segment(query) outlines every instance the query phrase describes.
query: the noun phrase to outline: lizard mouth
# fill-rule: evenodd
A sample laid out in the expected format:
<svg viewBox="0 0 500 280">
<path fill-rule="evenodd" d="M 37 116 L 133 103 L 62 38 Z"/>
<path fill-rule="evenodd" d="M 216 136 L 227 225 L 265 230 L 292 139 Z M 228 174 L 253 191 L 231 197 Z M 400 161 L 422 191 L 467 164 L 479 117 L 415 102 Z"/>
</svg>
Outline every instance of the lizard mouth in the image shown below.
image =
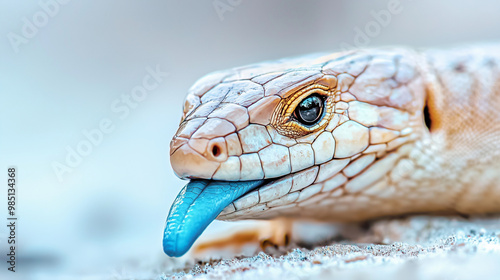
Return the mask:
<svg viewBox="0 0 500 280">
<path fill-rule="evenodd" d="M 163 247 L 164 251 L 168 256 L 177 257 L 184 255 L 206 228 L 222 211 L 225 207 L 246 194 L 275 180 L 233 181 L 224 181 L 193 179 L 181 190 L 171 207 L 166 221 L 163 239 Z"/>
</svg>

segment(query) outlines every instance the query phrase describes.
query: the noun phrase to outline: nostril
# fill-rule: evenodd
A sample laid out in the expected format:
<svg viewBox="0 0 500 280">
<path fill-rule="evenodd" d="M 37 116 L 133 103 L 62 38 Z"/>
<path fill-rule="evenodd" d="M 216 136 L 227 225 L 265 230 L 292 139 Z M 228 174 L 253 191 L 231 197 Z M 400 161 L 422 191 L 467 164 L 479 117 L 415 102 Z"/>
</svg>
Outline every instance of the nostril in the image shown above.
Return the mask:
<svg viewBox="0 0 500 280">
<path fill-rule="evenodd" d="M 207 147 L 206 151 L 206 155 L 208 159 L 220 162 L 223 162 L 228 159 L 226 143 L 223 137 L 217 137 L 219 138 L 212 139 Z"/>
<path fill-rule="evenodd" d="M 218 157 L 221 153 L 221 148 L 216 144 L 214 144 L 212 148 L 212 154 L 214 157 Z"/>
</svg>

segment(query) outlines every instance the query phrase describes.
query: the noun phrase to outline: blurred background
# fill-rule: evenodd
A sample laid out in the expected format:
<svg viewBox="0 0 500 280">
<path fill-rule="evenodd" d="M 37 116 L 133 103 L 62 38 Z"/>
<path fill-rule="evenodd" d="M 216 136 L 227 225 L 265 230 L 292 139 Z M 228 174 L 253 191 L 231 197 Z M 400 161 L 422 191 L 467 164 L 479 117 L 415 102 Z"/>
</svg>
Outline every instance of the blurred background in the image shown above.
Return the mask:
<svg viewBox="0 0 500 280">
<path fill-rule="evenodd" d="M 17 166 L 18 178 L 18 269 L 26 279 L 55 279 L 55 275 L 93 275 L 110 272 L 128 260 L 168 258 L 162 253 L 161 242 L 164 222 L 172 201 L 185 183 L 174 175 L 169 163 L 169 142 L 178 125 L 184 96 L 191 84 L 206 73 L 251 63 L 314 52 L 333 51 L 350 47 L 374 47 L 382 45 L 402 45 L 423 48 L 499 40 L 500 5 L 498 1 L 427 1 L 393 0 L 369 1 L 268 1 L 262 0 L 158 1 L 75 1 L 67 0 L 15 1 L 1 0 L 0 5 L 0 131 L 0 182 L 4 182 L 0 192 L 0 216 L 7 218 L 7 166 Z M 154 88 L 146 91 L 138 102 L 126 103 L 126 97 L 143 84 L 143 79 L 155 71 L 160 74 L 156 78 Z M 7 229 L 0 224 L 1 275 L 13 276 L 6 273 Z M 99 128 L 103 120 L 114 128 L 89 147 L 86 135 Z M 207 231 L 214 233 L 227 227 L 227 223 L 214 222 Z M 71 158 L 69 166 L 66 158 L 79 149 L 85 153 L 80 159 Z"/>
</svg>

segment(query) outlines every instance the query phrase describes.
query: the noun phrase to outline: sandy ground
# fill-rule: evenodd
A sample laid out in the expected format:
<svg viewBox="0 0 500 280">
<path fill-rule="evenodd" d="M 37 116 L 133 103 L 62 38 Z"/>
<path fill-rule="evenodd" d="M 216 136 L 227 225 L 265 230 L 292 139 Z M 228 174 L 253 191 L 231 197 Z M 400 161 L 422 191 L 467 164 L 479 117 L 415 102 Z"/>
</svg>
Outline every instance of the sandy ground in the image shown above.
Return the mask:
<svg viewBox="0 0 500 280">
<path fill-rule="evenodd" d="M 144 264 L 131 271 L 130 266 L 114 275 L 113 279 L 454 279 L 500 279 L 500 216 L 475 218 L 416 216 L 402 219 L 382 220 L 366 226 L 349 226 L 337 228 L 336 236 L 328 242 L 327 246 L 313 246 L 307 249 L 295 244 L 276 252 L 266 254 L 261 252 L 251 257 L 238 257 L 218 259 L 202 258 L 163 258 L 162 263 Z"/>
</svg>

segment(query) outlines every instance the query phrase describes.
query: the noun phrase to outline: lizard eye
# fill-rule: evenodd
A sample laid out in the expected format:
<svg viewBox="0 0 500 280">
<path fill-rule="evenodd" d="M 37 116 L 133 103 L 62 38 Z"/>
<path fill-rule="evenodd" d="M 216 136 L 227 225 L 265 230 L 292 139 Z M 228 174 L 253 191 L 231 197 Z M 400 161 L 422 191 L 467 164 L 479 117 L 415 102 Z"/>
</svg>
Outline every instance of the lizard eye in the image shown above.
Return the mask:
<svg viewBox="0 0 500 280">
<path fill-rule="evenodd" d="M 319 121 L 323 115 L 324 103 L 324 99 L 317 94 L 314 94 L 307 97 L 299 103 L 294 112 L 294 115 L 297 120 L 304 125 L 312 125 Z"/>
</svg>

